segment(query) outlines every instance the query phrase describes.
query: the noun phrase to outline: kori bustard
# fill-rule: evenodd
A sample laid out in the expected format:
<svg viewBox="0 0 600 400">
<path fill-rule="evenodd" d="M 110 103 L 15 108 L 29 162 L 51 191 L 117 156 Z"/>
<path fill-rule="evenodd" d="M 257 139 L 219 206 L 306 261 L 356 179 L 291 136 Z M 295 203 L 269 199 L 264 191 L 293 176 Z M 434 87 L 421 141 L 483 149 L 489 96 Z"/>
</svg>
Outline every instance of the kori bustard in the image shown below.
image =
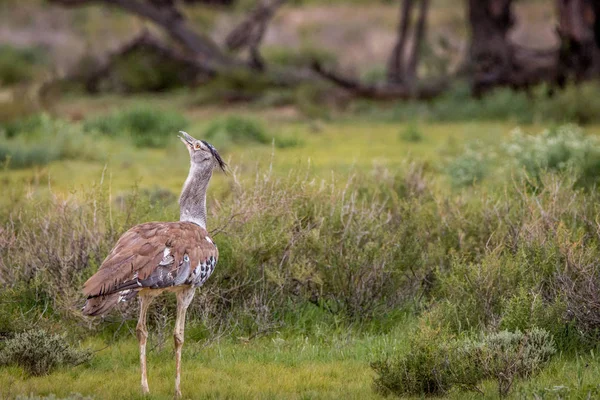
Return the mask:
<svg viewBox="0 0 600 400">
<path fill-rule="evenodd" d="M 135 226 L 121 236 L 96 273 L 84 285 L 83 292 L 88 297 L 82 313 L 92 316 L 103 315 L 120 302 L 128 300 L 138 295 L 140 299 L 140 312 L 136 332 L 139 341 L 142 393 L 149 393 L 146 369 L 146 342 L 148 335 L 146 324 L 146 314 L 151 301 L 163 292 L 174 292 L 177 299 L 177 311 L 174 334 L 176 361 L 175 396 L 181 397 L 180 382 L 181 360 L 186 310 L 193 298 L 195 289 L 203 284 L 213 272 L 218 259 L 218 250 L 206 231 L 206 191 L 215 166 L 225 171 L 226 165 L 214 147 L 207 142 L 195 139 L 185 132 L 181 132 L 180 138 L 189 151 L 191 166 L 180 197 L 180 222 L 151 222 Z"/>
</svg>

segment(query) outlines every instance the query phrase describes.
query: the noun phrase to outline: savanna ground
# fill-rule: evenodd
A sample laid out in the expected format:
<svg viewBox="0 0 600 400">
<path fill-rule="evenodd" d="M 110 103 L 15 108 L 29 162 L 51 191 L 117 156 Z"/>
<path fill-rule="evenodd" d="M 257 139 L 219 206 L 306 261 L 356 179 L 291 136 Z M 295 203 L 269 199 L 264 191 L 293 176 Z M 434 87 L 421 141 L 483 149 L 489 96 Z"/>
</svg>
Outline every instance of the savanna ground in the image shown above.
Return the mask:
<svg viewBox="0 0 600 400">
<path fill-rule="evenodd" d="M 2 89 L 0 95 L 0 183 L 0 398 L 140 398 L 135 300 L 101 320 L 82 317 L 80 285 L 93 274 L 121 233 L 138 222 L 178 219 L 177 196 L 189 169 L 188 154 L 176 135 L 180 128 L 215 145 L 229 165 L 229 174 L 215 173 L 209 189 L 208 224 L 221 253 L 217 271 L 198 293 L 189 311 L 183 358 L 183 398 L 369 399 L 391 394 L 406 397 L 584 399 L 600 398 L 600 361 L 597 356 L 600 321 L 600 226 L 599 222 L 600 132 L 598 85 L 570 86 L 549 98 L 543 86 L 521 94 L 503 88 L 475 101 L 464 83 L 429 103 L 399 102 L 378 103 L 327 96 L 331 88 L 272 89 L 263 93 L 260 85 L 218 82 L 203 87 L 156 94 L 104 94 L 91 97 L 76 90 L 46 99 L 43 106 Z M 278 15 L 265 42 L 265 57 L 295 63 L 297 52 L 336 58 L 341 66 L 355 65 L 365 80 L 378 78 L 394 35 L 396 6 L 385 2 L 372 7 L 359 0 L 322 5 L 302 1 Z M 73 63 L 88 49 L 103 51 L 144 25 L 122 13 L 93 8 L 68 14 L 33 3 L 5 2 L 0 39 L 29 46 L 43 35 L 59 68 Z M 173 298 L 166 296 L 152 306 L 148 359 L 151 399 L 173 397 L 174 360 L 172 348 Z M 446 37 L 450 46 L 444 62 L 456 62 L 465 47 L 461 11 L 445 0 L 433 1 L 431 37 Z M 528 45 L 548 45 L 547 19 L 552 15 L 541 0 L 517 4 L 524 17 L 515 32 Z M 41 359 L 54 359 L 64 351 L 39 343 L 9 357 L 7 349 L 21 333 L 42 331 L 61 335 L 74 353 L 52 367 L 30 370 Z M 0 51 L 1 79 L 40 79 L 37 53 L 17 55 Z M 189 11 L 215 37 L 228 25 L 227 14 Z M 251 100 L 232 104 L 218 96 L 233 89 L 246 93 Z M 123 80 L 132 86 L 149 83 L 127 73 Z M 344 15 L 336 29 L 327 28 L 332 15 Z M 338 48 L 351 49 L 341 54 L 328 54 Z"/>
</svg>

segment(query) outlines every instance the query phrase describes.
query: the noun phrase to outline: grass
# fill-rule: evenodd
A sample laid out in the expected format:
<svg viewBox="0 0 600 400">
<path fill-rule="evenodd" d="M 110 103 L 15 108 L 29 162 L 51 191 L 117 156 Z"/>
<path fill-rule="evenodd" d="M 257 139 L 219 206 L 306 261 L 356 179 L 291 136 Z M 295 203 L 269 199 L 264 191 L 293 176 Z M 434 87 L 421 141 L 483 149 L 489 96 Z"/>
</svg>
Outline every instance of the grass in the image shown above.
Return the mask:
<svg viewBox="0 0 600 400">
<path fill-rule="evenodd" d="M 492 234 L 488 246 L 478 247 L 486 232 L 483 222 L 497 224 L 497 234 L 510 238 L 509 224 L 526 223 L 543 245 L 553 242 L 553 234 L 542 235 L 533 228 L 539 227 L 538 211 L 559 234 L 558 251 L 574 251 L 573 260 L 585 256 L 573 215 L 588 218 L 592 212 L 583 203 L 565 208 L 566 198 L 553 199 L 551 190 L 525 194 L 522 206 L 514 200 L 514 193 L 499 196 L 510 177 L 497 165 L 505 155 L 490 160 L 490 172 L 469 187 L 453 187 L 448 165 L 469 151 L 479 151 L 510 142 L 514 122 L 458 122 L 440 123 L 352 118 L 344 114 L 327 122 L 310 120 L 282 109 L 259 111 L 238 106 L 223 110 L 190 106 L 185 92 L 164 96 L 121 98 L 110 96 L 64 98 L 55 110 L 67 120 L 72 113 L 90 119 L 143 103 L 149 108 L 181 112 L 190 123 L 186 131 L 199 138 L 213 123 L 233 117 L 260 121 L 274 139 L 302 138 L 302 146 L 277 148 L 269 143 L 230 142 L 221 152 L 233 171 L 230 175 L 215 174 L 209 193 L 210 208 L 222 219 L 236 205 L 234 200 L 257 190 L 269 197 L 267 177 L 307 176 L 298 186 L 278 186 L 277 194 L 288 200 L 302 222 L 323 215 L 324 188 L 355 184 L 362 189 L 381 188 L 376 195 L 390 195 L 396 226 L 403 226 L 433 216 L 452 229 L 460 227 L 454 255 L 438 254 L 432 249 L 440 244 L 432 240 L 424 250 L 432 259 L 414 258 L 425 265 L 434 265 L 437 259 L 457 257 L 452 266 L 440 265 L 440 276 L 445 276 L 430 299 L 414 299 L 402 319 L 385 314 L 378 321 L 382 327 L 357 322 L 343 323 L 325 311 L 308 322 L 293 312 L 284 318 L 285 324 L 254 337 L 242 330 L 220 336 L 213 330 L 197 326 L 211 323 L 210 311 L 206 320 L 192 319 L 184 349 L 183 389 L 185 398 L 381 399 L 371 388 L 375 374 L 368 363 L 393 354 L 408 354 L 410 337 L 419 327 L 423 315 L 433 318 L 451 310 L 437 305 L 435 296 L 453 300 L 458 308 L 470 287 L 463 282 L 468 270 L 496 302 L 499 296 L 481 271 L 502 282 L 522 279 L 520 266 L 530 261 L 540 268 L 552 268 L 551 252 L 532 259 L 527 250 L 500 260 L 493 248 L 508 245 Z M 103 183 L 112 199 L 129 196 L 133 185 L 159 195 L 165 189 L 174 195 L 146 215 L 142 209 L 136 218 L 168 218 L 189 167 L 188 154 L 173 132 L 163 148 L 140 148 L 125 138 L 104 136 L 97 149 L 94 143 L 84 142 L 98 153 L 98 157 L 59 159 L 42 166 L 0 170 L 0 181 L 5 189 L 0 205 L 0 216 L 25 206 L 39 207 L 44 213 L 47 198 L 70 205 L 78 212 L 77 203 L 88 201 L 90 189 Z M 73 392 L 96 398 L 140 398 L 137 342 L 133 333 L 124 328 L 114 341 L 108 323 L 99 323 L 99 335 L 76 329 L 70 339 L 81 340 L 79 347 L 97 349 L 91 362 L 72 368 L 62 367 L 47 377 L 29 377 L 20 367 L 0 367 L 0 398 L 11 398 L 24 394 L 67 396 Z M 593 346 L 558 353 L 544 370 L 530 381 L 517 380 L 507 398 L 586 398 L 600 393 L 600 364 Z M 244 269 L 259 265 L 269 266 L 287 237 L 275 220 L 272 231 L 259 230 L 270 214 L 282 224 L 290 222 L 280 208 L 265 211 L 267 216 L 238 222 L 219 242 L 223 257 L 221 273 L 212 280 L 226 285 L 223 274 L 243 274 Z M 156 326 L 152 327 L 149 360 L 150 399 L 172 398 L 174 370 L 169 321 L 162 330 L 166 345 L 154 347 L 160 341 Z M 522 325 L 521 307 L 528 312 L 533 293 L 510 288 L 512 308 L 499 301 L 497 309 L 508 310 L 497 323 Z M 409 170 L 415 164 L 422 169 L 426 186 L 424 194 L 409 194 L 413 188 L 389 175 Z M 498 398 L 494 381 L 485 381 L 481 386 L 484 396 L 452 389 L 447 398 Z M 244 245 L 255 237 L 254 255 L 248 258 L 238 257 L 234 247 Z M 595 192 L 575 192 L 565 188 L 563 194 L 593 204 Z M 322 238 L 315 242 L 299 236 L 296 240 L 310 250 L 322 245 L 337 246 Z M 301 265 L 304 248 L 291 246 L 285 250 L 288 258 Z M 217 286 L 202 289 L 196 304 L 208 304 Z M 402 135 L 417 126 L 423 140 L 408 140 Z M 498 223 L 493 212 L 504 213 L 508 205 L 514 213 L 523 212 L 522 219 L 509 213 Z M 546 125 L 522 125 L 523 132 L 538 134 Z M 585 134 L 600 135 L 600 125 L 586 126 Z M 336 230 L 337 217 L 331 217 L 322 229 Z M 403 250 L 397 254 L 409 257 L 398 264 L 411 262 L 412 253 Z M 428 234 L 433 237 L 440 222 L 435 219 Z M 282 310 L 265 310 L 268 319 Z M 107 249 L 102 248 L 92 256 L 101 258 Z M 363 193 L 364 199 L 378 201 L 378 197 Z M 374 246 L 372 242 L 364 244 L 365 253 Z M 477 295 L 468 305 L 477 308 Z M 364 259 L 358 258 L 346 262 L 358 264 Z M 335 264 L 334 256 L 321 259 Z M 438 241 L 453 241 L 444 234 Z M 463 184 L 472 184 L 473 179 L 465 179 Z M 53 326 L 60 325 L 54 314 Z"/>
<path fill-rule="evenodd" d="M 372 375 L 368 363 L 373 346 L 390 349 L 401 346 L 403 335 L 397 334 L 393 336 L 368 336 L 360 338 L 333 337 L 324 343 L 307 338 L 297 337 L 289 339 L 276 336 L 254 340 L 247 343 L 241 340 L 232 341 L 228 340 L 206 346 L 201 342 L 188 341 L 184 346 L 182 383 L 185 398 L 199 399 L 210 398 L 230 398 L 243 399 L 266 398 L 380 398 L 372 393 L 370 386 Z M 21 369 L 13 368 L 0 374 L 0 394 L 9 397 L 22 393 L 55 394 L 62 397 L 74 392 L 101 398 L 140 398 L 139 381 L 138 349 L 136 339 L 130 338 L 106 347 L 104 343 L 94 340 L 84 343 L 87 347 L 106 348 L 98 353 L 90 365 L 51 374 L 51 379 L 30 378 L 24 379 Z M 151 398 L 159 399 L 172 397 L 174 369 L 174 362 L 170 345 L 163 350 L 150 352 L 148 358 Z"/>
<path fill-rule="evenodd" d="M 184 398 L 197 399 L 218 398 L 247 399 L 383 399 L 371 390 L 373 373 L 367 364 L 372 360 L 372 348 L 378 348 L 382 351 L 406 349 L 406 331 L 400 329 L 386 335 L 355 337 L 334 337 L 324 343 L 301 337 L 287 339 L 276 336 L 257 339 L 250 342 L 228 340 L 209 344 L 188 341 L 184 344 L 182 382 Z M 90 364 L 61 370 L 48 376 L 26 378 L 22 370 L 18 368 L 3 369 L 0 375 L 0 397 L 11 398 L 24 393 L 35 393 L 39 395 L 55 394 L 60 398 L 77 392 L 98 399 L 127 398 L 136 399 L 146 398 L 141 395 L 139 383 L 138 349 L 136 340 L 131 337 L 108 346 L 96 339 L 85 342 L 85 346 L 101 349 Z M 574 398 L 585 398 L 589 391 L 592 397 L 598 393 L 600 363 L 593 353 L 572 359 L 559 356 L 533 381 L 517 381 L 509 398 L 530 398 L 534 393 L 550 398 L 558 398 L 557 394 L 569 394 Z M 149 399 L 172 399 L 174 370 L 174 358 L 169 344 L 161 351 L 151 351 L 148 355 L 149 384 L 151 392 Z M 476 398 L 495 399 L 494 382 L 486 381 L 482 387 L 489 395 L 483 396 L 455 391 L 448 393 L 450 399 Z"/>
</svg>

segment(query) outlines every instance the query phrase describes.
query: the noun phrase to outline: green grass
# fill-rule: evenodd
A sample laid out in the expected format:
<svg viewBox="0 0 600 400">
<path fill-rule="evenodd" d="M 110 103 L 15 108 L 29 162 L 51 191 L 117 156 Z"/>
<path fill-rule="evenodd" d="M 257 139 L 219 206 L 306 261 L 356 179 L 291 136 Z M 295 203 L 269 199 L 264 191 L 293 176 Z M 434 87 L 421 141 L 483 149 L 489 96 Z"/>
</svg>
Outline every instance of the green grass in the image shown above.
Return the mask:
<svg viewBox="0 0 600 400">
<path fill-rule="evenodd" d="M 198 399 L 216 398 L 247 399 L 383 399 L 371 390 L 373 374 L 368 364 L 378 352 L 406 350 L 406 327 L 385 335 L 355 337 L 335 335 L 324 341 L 300 337 L 286 338 L 275 335 L 246 342 L 242 340 L 227 340 L 209 343 L 187 341 L 184 345 L 182 379 L 183 398 Z M 26 377 L 21 369 L 13 367 L 0 370 L 0 397 L 11 398 L 21 394 L 34 393 L 40 395 L 54 394 L 61 398 L 75 392 L 98 399 L 129 398 L 144 398 L 140 391 L 137 341 L 132 337 L 109 345 L 96 339 L 86 341 L 83 345 L 99 349 L 91 363 L 70 369 L 64 369 L 45 377 Z M 559 356 L 535 379 L 527 382 L 517 381 L 509 398 L 532 398 L 534 393 L 550 399 L 558 398 L 556 394 L 570 394 L 574 398 L 585 398 L 590 391 L 593 399 L 599 392 L 600 363 L 594 353 L 575 358 Z M 161 351 L 149 351 L 148 366 L 150 393 L 149 399 L 162 399 L 173 398 L 174 356 L 169 342 Z M 452 391 L 447 397 L 453 399 L 497 399 L 494 383 L 489 381 L 482 386 L 487 395 L 481 396 L 469 392 Z"/>
<path fill-rule="evenodd" d="M 380 398 L 372 393 L 370 386 L 373 374 L 368 365 L 374 347 L 390 350 L 403 345 L 403 335 L 399 332 L 392 336 L 368 336 L 360 338 L 333 337 L 323 341 L 300 337 L 288 338 L 276 336 L 246 342 L 242 340 L 229 340 L 208 344 L 189 341 L 184 344 L 182 386 L 184 397 L 193 399 L 220 398 L 250 399 L 259 398 Z M 97 340 L 88 341 L 83 345 L 104 349 L 97 353 L 90 365 L 84 365 L 68 370 L 63 370 L 46 377 L 26 378 L 19 368 L 4 369 L 0 375 L 0 396 L 12 397 L 20 393 L 55 394 L 62 397 L 75 392 L 101 399 L 120 398 L 141 398 L 139 383 L 138 349 L 136 339 L 130 338 L 108 346 Z M 148 356 L 150 397 L 158 399 L 173 397 L 174 360 L 170 340 L 162 351 L 151 351 Z"/>
</svg>

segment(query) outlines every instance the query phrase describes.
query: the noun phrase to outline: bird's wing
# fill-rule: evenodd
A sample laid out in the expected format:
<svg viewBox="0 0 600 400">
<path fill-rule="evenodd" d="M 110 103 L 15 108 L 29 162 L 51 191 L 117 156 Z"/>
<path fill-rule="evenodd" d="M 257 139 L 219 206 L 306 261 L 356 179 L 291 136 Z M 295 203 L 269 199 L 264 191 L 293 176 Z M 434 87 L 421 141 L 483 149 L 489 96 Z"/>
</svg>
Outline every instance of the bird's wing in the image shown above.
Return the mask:
<svg viewBox="0 0 600 400">
<path fill-rule="evenodd" d="M 84 285 L 83 292 L 89 298 L 109 295 L 130 290 L 136 291 L 143 288 L 161 288 L 184 284 L 194 284 L 194 279 L 200 272 L 201 266 L 211 264 L 214 269 L 218 255 L 218 251 L 204 228 L 189 222 L 152 222 L 135 226 L 122 235 L 97 272 Z"/>
</svg>

